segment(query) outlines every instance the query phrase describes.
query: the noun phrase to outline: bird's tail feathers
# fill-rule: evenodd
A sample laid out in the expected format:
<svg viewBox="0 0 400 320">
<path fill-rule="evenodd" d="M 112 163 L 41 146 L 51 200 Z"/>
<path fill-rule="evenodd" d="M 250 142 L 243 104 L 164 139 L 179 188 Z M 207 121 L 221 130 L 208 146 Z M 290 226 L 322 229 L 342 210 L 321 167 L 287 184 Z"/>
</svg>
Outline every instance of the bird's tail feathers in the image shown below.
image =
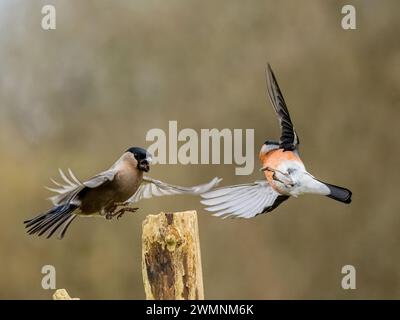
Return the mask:
<svg viewBox="0 0 400 320">
<path fill-rule="evenodd" d="M 333 199 L 347 204 L 351 203 L 352 192 L 349 189 L 342 187 L 326 183 L 324 183 L 329 189 L 330 193 L 326 196 Z"/>
<path fill-rule="evenodd" d="M 40 236 L 47 233 L 47 238 L 49 238 L 60 228 L 61 228 L 58 234 L 58 238 L 61 239 L 63 238 L 69 226 L 76 217 L 76 214 L 72 214 L 78 207 L 77 205 L 69 203 L 60 205 L 54 207 L 46 212 L 35 217 L 29 220 L 24 221 L 25 226 L 28 230 L 27 231 L 30 235 L 37 234 Z"/>
</svg>

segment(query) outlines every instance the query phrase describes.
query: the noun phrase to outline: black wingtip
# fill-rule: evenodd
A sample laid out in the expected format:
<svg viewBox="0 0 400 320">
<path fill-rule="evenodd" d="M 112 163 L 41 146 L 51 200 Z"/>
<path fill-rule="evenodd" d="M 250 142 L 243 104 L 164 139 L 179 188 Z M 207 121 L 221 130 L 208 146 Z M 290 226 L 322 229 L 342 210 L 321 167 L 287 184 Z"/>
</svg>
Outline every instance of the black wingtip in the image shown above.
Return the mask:
<svg viewBox="0 0 400 320">
<path fill-rule="evenodd" d="M 280 91 L 279 85 L 278 85 L 276 77 L 274 73 L 270 64 L 268 62 L 267 64 L 266 71 L 267 85 L 273 87 L 275 86 L 279 94 L 282 95 L 282 94 Z M 268 93 L 271 94 L 273 94 L 273 92 Z M 273 98 L 272 96 L 271 99 Z M 282 97 L 283 99 L 283 96 Z"/>
<path fill-rule="evenodd" d="M 269 75 L 273 78 L 275 78 L 275 76 L 271 66 L 270 63 L 267 63 L 266 71 L 268 75 Z"/>
</svg>

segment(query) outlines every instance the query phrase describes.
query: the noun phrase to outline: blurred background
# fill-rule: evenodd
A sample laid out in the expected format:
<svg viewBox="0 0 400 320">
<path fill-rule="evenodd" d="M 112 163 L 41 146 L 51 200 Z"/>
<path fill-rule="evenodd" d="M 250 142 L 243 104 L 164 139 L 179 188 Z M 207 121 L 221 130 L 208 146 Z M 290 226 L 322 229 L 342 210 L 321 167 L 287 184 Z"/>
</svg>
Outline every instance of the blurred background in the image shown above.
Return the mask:
<svg viewBox="0 0 400 320">
<path fill-rule="evenodd" d="M 400 298 L 400 221 L 398 195 L 399 134 L 396 127 L 400 114 L 400 25 L 398 1 L 351 0 L 357 11 L 357 30 L 342 30 L 341 25 L 343 1 L 255 1 L 163 1 L 159 0 L 133 1 L 43 1 L 1 0 L 0 5 L 0 189 L 0 298 L 50 299 L 52 292 L 41 289 L 41 267 L 49 263 L 57 268 L 57 288 L 67 288 L 70 294 L 85 299 L 144 299 L 141 270 L 141 223 L 147 214 L 194 209 L 198 211 L 206 299 Z M 265 140 L 280 137 L 277 119 L 266 97 L 264 69 L 267 61 L 272 64 L 300 137 L 302 157 L 309 170 L 318 178 L 353 189 L 353 204 L 347 206 L 323 197 L 306 196 L 287 201 L 272 213 L 249 220 L 220 220 L 205 212 L 196 197 L 168 197 L 141 201 L 139 212 L 111 222 L 100 219 L 76 219 L 63 241 L 27 236 L 22 221 L 49 208 L 47 185 L 50 177 L 58 178 L 57 168 L 71 168 L 79 178 L 85 179 L 108 167 L 130 146 L 149 146 L 144 137 L 151 128 L 168 129 L 168 120 L 177 120 L 179 128 L 255 129 L 255 154 Z M 174 184 L 189 185 L 205 182 L 215 176 L 224 177 L 222 185 L 250 182 L 262 178 L 257 158 L 252 176 L 235 176 L 234 165 L 154 165 L 149 176 Z M 47 4 L 55 5 L 57 12 L 57 30 L 45 31 L 41 29 L 41 7 Z M 353 264 L 357 271 L 357 290 L 341 289 L 342 265 Z"/>
</svg>

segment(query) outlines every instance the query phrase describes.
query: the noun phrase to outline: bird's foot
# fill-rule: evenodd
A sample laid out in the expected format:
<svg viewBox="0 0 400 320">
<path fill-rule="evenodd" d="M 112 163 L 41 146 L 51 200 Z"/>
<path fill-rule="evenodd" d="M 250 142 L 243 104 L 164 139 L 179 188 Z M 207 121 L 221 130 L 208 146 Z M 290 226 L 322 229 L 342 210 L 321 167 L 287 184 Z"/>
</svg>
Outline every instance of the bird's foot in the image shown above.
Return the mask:
<svg viewBox="0 0 400 320">
<path fill-rule="evenodd" d="M 269 171 L 275 173 L 277 172 L 283 175 L 288 176 L 288 174 L 281 171 L 277 169 L 272 168 L 268 166 L 264 167 L 263 167 L 259 170 L 262 171 Z"/>
<path fill-rule="evenodd" d="M 126 212 L 132 212 L 132 213 L 136 212 L 139 208 L 136 208 L 130 207 L 125 204 L 126 205 L 122 208 L 116 211 L 115 210 L 116 208 L 113 210 L 107 213 L 105 217 L 109 220 L 115 217 L 117 217 L 117 220 L 121 218 Z"/>
<path fill-rule="evenodd" d="M 111 220 L 113 217 L 112 213 L 110 212 L 105 214 L 105 218 L 108 220 Z"/>
<path fill-rule="evenodd" d="M 288 187 L 293 187 L 294 185 L 294 183 L 292 179 L 289 174 L 281 171 L 277 169 L 272 168 L 267 166 L 262 168 L 261 171 L 269 171 L 273 173 L 272 177 L 273 179 L 274 180 L 279 182 L 283 184 Z"/>
<path fill-rule="evenodd" d="M 126 212 L 136 213 L 135 212 L 140 208 L 126 207 L 120 209 L 114 213 L 113 212 L 113 216 L 116 216 L 118 221 Z"/>
</svg>

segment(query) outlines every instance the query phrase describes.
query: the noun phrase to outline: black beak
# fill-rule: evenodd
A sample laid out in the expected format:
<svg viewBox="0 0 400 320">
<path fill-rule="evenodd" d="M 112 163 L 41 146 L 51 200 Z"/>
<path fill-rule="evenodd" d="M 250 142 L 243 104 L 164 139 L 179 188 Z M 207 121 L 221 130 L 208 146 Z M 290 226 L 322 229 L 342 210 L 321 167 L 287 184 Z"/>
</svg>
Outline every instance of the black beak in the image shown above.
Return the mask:
<svg viewBox="0 0 400 320">
<path fill-rule="evenodd" d="M 141 160 L 139 164 L 139 169 L 143 171 L 148 172 L 150 170 L 150 166 L 149 162 L 145 159 L 143 160 Z"/>
</svg>

